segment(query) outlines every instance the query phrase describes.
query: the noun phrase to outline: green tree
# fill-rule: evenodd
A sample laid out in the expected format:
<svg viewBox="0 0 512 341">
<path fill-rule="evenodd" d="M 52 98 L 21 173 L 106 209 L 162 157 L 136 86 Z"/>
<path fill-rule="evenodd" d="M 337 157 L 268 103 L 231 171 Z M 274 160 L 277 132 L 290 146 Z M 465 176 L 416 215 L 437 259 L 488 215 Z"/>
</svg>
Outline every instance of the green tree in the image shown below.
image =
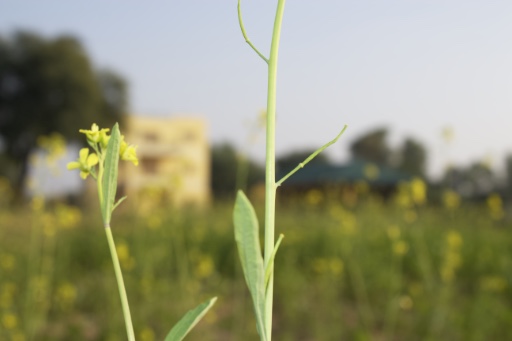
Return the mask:
<svg viewBox="0 0 512 341">
<path fill-rule="evenodd" d="M 90 126 L 94 122 L 102 126 L 110 126 L 116 121 L 121 121 L 127 105 L 126 84 L 122 77 L 111 71 L 96 71 L 86 53 L 78 40 L 69 36 L 61 36 L 51 39 L 47 39 L 32 33 L 18 32 L 8 37 L 0 36 L 0 150 L 2 162 L 0 171 L 9 177 L 19 195 L 22 191 L 27 171 L 27 164 L 30 153 L 36 148 L 37 137 L 57 132 L 72 140 L 78 139 L 78 129 Z"/>
<path fill-rule="evenodd" d="M 444 176 L 443 183 L 446 186 L 455 190 L 464 197 L 471 198 L 479 197 L 487 195 L 496 189 L 496 180 L 494 172 L 486 165 L 479 162 L 474 162 L 469 167 L 463 168 L 451 168 L 447 170 Z"/>
<path fill-rule="evenodd" d="M 390 161 L 391 152 L 387 142 L 387 128 L 379 128 L 365 134 L 354 141 L 350 146 L 350 150 L 352 158 L 371 162 L 381 165 L 388 165 Z"/>
<path fill-rule="evenodd" d="M 264 169 L 259 165 L 249 159 L 242 157 L 232 145 L 228 143 L 221 143 L 223 144 L 214 145 L 211 150 L 211 185 L 212 191 L 215 197 L 234 196 L 236 194 L 237 186 L 242 181 L 236 179 L 239 175 L 240 167 L 243 167 L 244 171 L 242 172 L 246 178 L 243 184 L 249 188 L 256 183 L 264 181 Z"/>
<path fill-rule="evenodd" d="M 419 142 L 411 138 L 407 138 L 404 142 L 402 147 L 399 153 L 399 160 L 397 168 L 411 175 L 416 176 L 424 177 L 425 173 L 427 154 L 426 150 L 423 145 Z"/>
</svg>

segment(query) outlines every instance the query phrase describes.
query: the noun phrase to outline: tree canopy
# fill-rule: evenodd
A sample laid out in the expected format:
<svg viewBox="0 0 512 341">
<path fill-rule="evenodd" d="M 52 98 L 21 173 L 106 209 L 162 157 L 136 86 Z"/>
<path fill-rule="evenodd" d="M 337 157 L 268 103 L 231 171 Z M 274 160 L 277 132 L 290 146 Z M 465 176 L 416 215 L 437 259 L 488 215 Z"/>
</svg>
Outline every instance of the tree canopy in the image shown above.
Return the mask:
<svg viewBox="0 0 512 341">
<path fill-rule="evenodd" d="M 211 150 L 211 185 L 213 193 L 215 197 L 234 197 L 238 189 L 242 189 L 249 188 L 255 184 L 264 181 L 265 173 L 262 167 L 238 153 L 236 149 L 229 143 L 222 143 L 213 146 Z"/>
<path fill-rule="evenodd" d="M 33 33 L 18 32 L 6 37 L 0 35 L 0 156 L 2 163 L 0 170 L 4 175 L 10 175 L 16 189 L 21 192 L 27 171 L 27 161 L 30 154 L 35 148 L 38 136 L 47 135 L 56 132 L 71 140 L 78 138 L 78 129 L 89 128 L 93 122 L 103 126 L 110 126 L 116 121 L 121 122 L 127 107 L 127 87 L 124 79 L 112 71 L 99 71 L 95 69 L 85 50 L 76 38 L 64 35 L 53 38 L 45 38 Z"/>
<path fill-rule="evenodd" d="M 316 151 L 313 149 L 309 150 L 292 151 L 281 156 L 276 159 L 276 166 L 279 171 L 287 171 L 291 170 L 297 166 L 312 154 Z M 324 153 L 320 153 L 308 163 L 311 164 L 330 164 L 331 162 L 328 156 Z"/>
<path fill-rule="evenodd" d="M 406 138 L 399 152 L 398 170 L 399 169 L 411 175 L 416 176 L 424 177 L 426 173 L 426 161 L 427 153 L 425 147 L 418 141 L 414 139 L 410 138 Z"/>
<path fill-rule="evenodd" d="M 363 135 L 353 142 L 350 146 L 351 155 L 353 159 L 358 159 L 382 165 L 389 165 L 391 152 L 387 142 L 387 134 L 388 132 L 386 128 L 378 128 Z"/>
</svg>

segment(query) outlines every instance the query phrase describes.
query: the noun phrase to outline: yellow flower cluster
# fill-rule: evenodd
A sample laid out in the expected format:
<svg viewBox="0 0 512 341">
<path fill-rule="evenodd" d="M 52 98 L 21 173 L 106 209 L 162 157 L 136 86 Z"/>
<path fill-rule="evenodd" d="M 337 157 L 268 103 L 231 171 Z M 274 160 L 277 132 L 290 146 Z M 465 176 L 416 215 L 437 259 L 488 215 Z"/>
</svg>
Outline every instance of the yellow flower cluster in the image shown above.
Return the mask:
<svg viewBox="0 0 512 341">
<path fill-rule="evenodd" d="M 460 197 L 458 193 L 452 190 L 448 189 L 443 192 L 442 199 L 444 207 L 448 209 L 449 210 L 453 210 L 457 209 L 460 205 Z"/>
<path fill-rule="evenodd" d="M 491 194 L 487 199 L 487 205 L 492 219 L 497 220 L 501 220 L 504 216 L 503 203 L 501 198 L 499 194 Z"/>
<path fill-rule="evenodd" d="M 414 206 L 419 206 L 425 204 L 427 199 L 427 186 L 423 180 L 419 178 L 414 178 L 409 182 L 403 182 L 399 184 L 398 188 L 398 192 L 395 198 L 398 205 L 404 208 L 410 208 Z"/>
<path fill-rule="evenodd" d="M 109 129 L 104 128 L 100 129 L 97 124 L 93 124 L 90 130 L 79 130 L 79 132 L 85 134 L 89 145 L 93 148 L 94 153 L 90 153 L 89 148 L 82 148 L 79 153 L 79 157 L 77 161 L 70 162 L 67 166 L 68 170 L 79 169 L 81 178 L 85 180 L 90 173 L 95 179 L 96 177 L 95 167 L 100 163 L 104 161 L 106 150 L 110 136 L 108 135 Z M 136 146 L 127 144 L 124 140 L 124 136 L 121 136 L 121 141 L 119 153 L 121 160 L 130 161 L 134 163 L 134 165 L 138 165 L 138 159 L 136 155 Z"/>
<path fill-rule="evenodd" d="M 386 232 L 392 244 L 392 251 L 394 255 L 400 257 L 404 256 L 408 252 L 409 248 L 409 244 L 404 240 L 401 237 L 401 231 L 399 227 L 395 225 L 393 225 L 388 228 Z"/>
<path fill-rule="evenodd" d="M 462 236 L 458 232 L 454 231 L 449 231 L 445 238 L 445 248 L 441 267 L 440 271 L 441 279 L 446 283 L 452 282 L 454 280 L 456 271 L 462 264 L 462 260 L 461 249 L 463 242 Z"/>
<path fill-rule="evenodd" d="M 336 257 L 332 257 L 328 258 L 316 258 L 313 260 L 311 265 L 314 272 L 320 275 L 325 274 L 331 275 L 337 277 L 335 276 L 339 276 L 343 273 L 344 267 L 344 262 L 340 258 Z"/>
</svg>

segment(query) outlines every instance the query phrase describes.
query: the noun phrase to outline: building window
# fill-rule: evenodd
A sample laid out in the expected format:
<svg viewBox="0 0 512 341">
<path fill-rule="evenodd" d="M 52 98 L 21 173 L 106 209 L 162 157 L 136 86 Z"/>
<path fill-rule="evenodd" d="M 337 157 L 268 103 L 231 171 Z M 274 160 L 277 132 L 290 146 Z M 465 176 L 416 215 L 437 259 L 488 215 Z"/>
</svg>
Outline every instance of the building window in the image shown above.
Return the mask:
<svg viewBox="0 0 512 341">
<path fill-rule="evenodd" d="M 196 133 L 195 135 L 194 131 L 188 131 L 183 134 L 183 141 L 190 142 L 194 142 L 196 139 Z"/>
<path fill-rule="evenodd" d="M 154 142 L 158 141 L 158 137 L 156 133 L 152 132 L 149 132 L 144 134 L 144 139 L 149 142 Z"/>
<path fill-rule="evenodd" d="M 158 170 L 158 160 L 157 158 L 143 157 L 140 161 L 141 166 L 144 172 L 150 174 L 156 174 Z"/>
</svg>

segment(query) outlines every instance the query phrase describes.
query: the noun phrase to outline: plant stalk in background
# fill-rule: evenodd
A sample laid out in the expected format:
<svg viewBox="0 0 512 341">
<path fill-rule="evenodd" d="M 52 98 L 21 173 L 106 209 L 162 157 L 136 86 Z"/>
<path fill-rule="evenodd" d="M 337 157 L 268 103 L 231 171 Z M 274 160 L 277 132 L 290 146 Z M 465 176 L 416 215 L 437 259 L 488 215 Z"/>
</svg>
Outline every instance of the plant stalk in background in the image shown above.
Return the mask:
<svg viewBox="0 0 512 341">
<path fill-rule="evenodd" d="M 130 161 L 137 165 L 136 147 L 125 142 L 117 123 L 113 127 L 111 135 L 108 135 L 109 129 L 100 129 L 95 123 L 90 130 L 79 130 L 87 136 L 87 141 L 95 153 L 90 153 L 89 148 L 81 148 L 79 155 L 79 159 L 68 164 L 67 169 L 79 169 L 81 178 L 86 179 L 90 174 L 97 182 L 98 195 L 103 221 L 114 269 L 121 301 L 128 339 L 130 341 L 136 341 L 125 287 L 121 269 L 110 225 L 112 212 L 126 197 L 122 197 L 116 203 L 115 199 L 117 189 L 118 167 L 119 159 Z M 183 317 L 171 330 L 164 341 L 181 341 L 200 320 L 216 301 L 216 296 L 186 313 Z"/>
<path fill-rule="evenodd" d="M 329 146 L 337 141 L 344 131 L 346 126 L 336 138 L 319 149 L 277 183 L 275 177 L 275 132 L 276 108 L 277 66 L 280 36 L 285 4 L 286 0 L 278 0 L 269 58 L 265 57 L 252 43 L 246 33 L 242 18 L 240 0 L 238 0 L 238 15 L 240 27 L 245 40 L 251 47 L 268 65 L 268 81 L 266 127 L 266 171 L 265 194 L 265 219 L 264 260 L 261 254 L 258 230 L 259 226 L 254 210 L 249 200 L 242 191 L 238 192 L 233 215 L 235 228 L 235 236 L 246 281 L 252 296 L 256 318 L 258 332 L 262 341 L 271 341 L 273 301 L 274 273 L 274 259 L 278 248 L 284 235 L 281 235 L 275 244 L 275 201 L 277 188 L 289 177 L 305 165 L 319 153 Z"/>
</svg>

